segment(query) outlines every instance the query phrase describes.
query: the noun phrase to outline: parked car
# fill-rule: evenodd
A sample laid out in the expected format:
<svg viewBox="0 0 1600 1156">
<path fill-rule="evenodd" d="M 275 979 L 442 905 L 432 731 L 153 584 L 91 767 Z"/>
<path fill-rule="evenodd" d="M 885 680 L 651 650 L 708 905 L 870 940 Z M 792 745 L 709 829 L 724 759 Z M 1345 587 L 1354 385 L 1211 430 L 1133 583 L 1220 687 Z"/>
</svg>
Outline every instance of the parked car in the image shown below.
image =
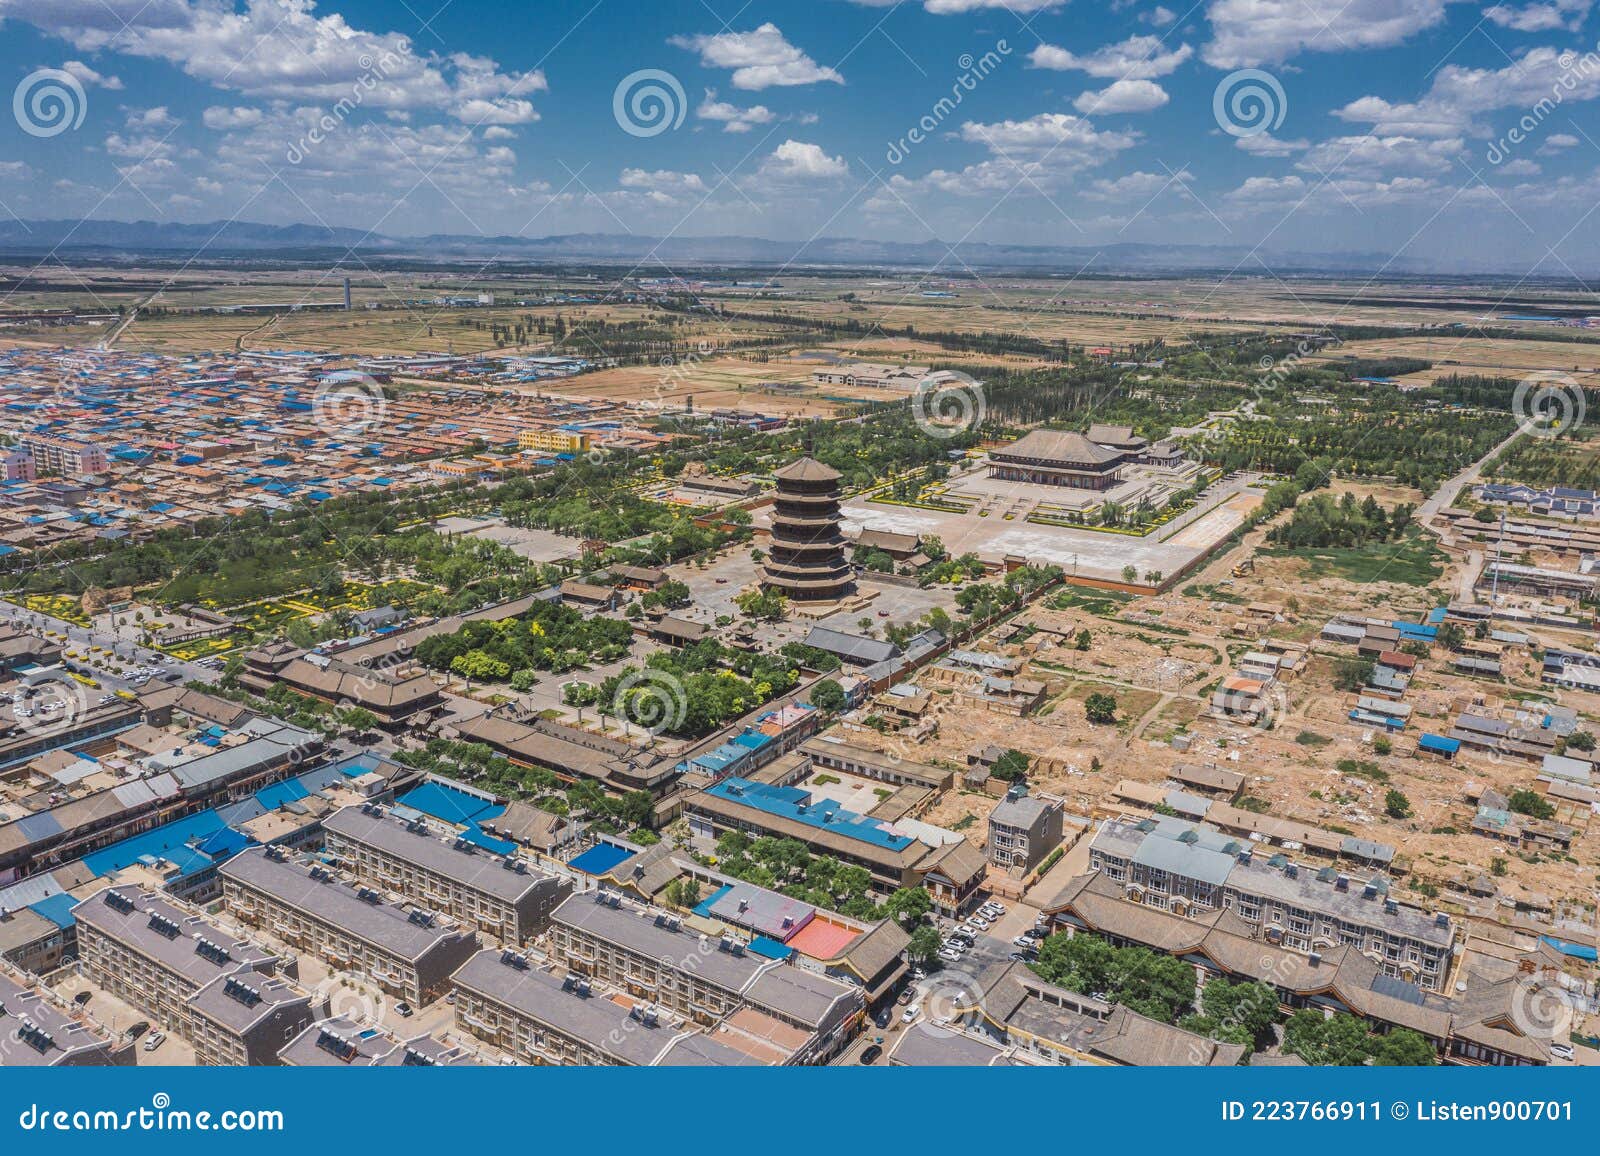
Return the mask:
<svg viewBox="0 0 1600 1156">
<path fill-rule="evenodd" d="M 1574 1059 L 1575 1053 L 1573 1048 L 1570 1044 L 1557 1043 L 1553 1043 L 1550 1048 L 1552 1056 L 1556 1058 L 1569 1061 Z"/>
<path fill-rule="evenodd" d="M 900 993 L 897 1002 L 898 1004 L 903 1005 L 909 1004 L 913 998 L 913 989 L 907 988 Z"/>
<path fill-rule="evenodd" d="M 909 1024 L 913 1022 L 921 1014 L 921 1009 L 919 1004 L 911 1004 L 903 1013 L 901 1019 L 902 1023 Z"/>
<path fill-rule="evenodd" d="M 869 1065 L 875 1063 L 881 1056 L 884 1050 L 880 1045 L 872 1044 L 863 1050 L 860 1056 L 859 1063 L 863 1065 Z"/>
<path fill-rule="evenodd" d="M 153 1052 L 165 1042 L 166 1036 L 163 1032 L 157 1031 L 150 1035 L 145 1041 L 143 1045 L 143 1051 L 148 1053 Z"/>
<path fill-rule="evenodd" d="M 395 1010 L 397 1014 L 403 1018 L 409 1018 L 414 1014 L 414 1010 L 406 1001 L 400 1001 L 395 1004 Z"/>
<path fill-rule="evenodd" d="M 892 1021 L 892 1010 L 886 1007 L 878 1012 L 874 1018 L 875 1025 L 881 1029 L 885 1029 L 889 1027 Z"/>
</svg>

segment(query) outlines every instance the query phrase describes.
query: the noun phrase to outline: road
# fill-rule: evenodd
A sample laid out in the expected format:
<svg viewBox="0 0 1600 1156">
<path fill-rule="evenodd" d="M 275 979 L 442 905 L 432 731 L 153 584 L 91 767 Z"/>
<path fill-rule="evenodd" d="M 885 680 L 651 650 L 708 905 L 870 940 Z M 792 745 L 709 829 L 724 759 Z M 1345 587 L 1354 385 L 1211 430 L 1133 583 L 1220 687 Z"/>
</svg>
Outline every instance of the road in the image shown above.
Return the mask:
<svg viewBox="0 0 1600 1156">
<path fill-rule="evenodd" d="M 1439 536 L 1443 544 L 1451 545 L 1446 530 L 1433 526 L 1433 521 L 1440 511 L 1453 505 L 1463 488 L 1477 480 L 1487 464 L 1511 446 L 1525 432 L 1519 428 L 1475 462 L 1447 481 L 1420 505 L 1416 512 L 1416 520 L 1427 529 Z"/>
<path fill-rule="evenodd" d="M 54 631 L 57 637 L 48 641 L 66 643 L 82 655 L 92 646 L 101 646 L 117 656 L 124 664 L 153 667 L 159 666 L 178 673 L 182 682 L 192 681 L 215 682 L 216 672 L 195 663 L 171 658 L 153 649 L 129 642 L 110 632 L 88 628 L 0 600 L 0 621 L 43 639 L 48 631 Z M 80 665 L 94 666 L 97 678 L 110 689 L 134 689 L 129 681 L 104 669 L 105 655 L 95 656 L 96 661 L 74 660 Z"/>
</svg>

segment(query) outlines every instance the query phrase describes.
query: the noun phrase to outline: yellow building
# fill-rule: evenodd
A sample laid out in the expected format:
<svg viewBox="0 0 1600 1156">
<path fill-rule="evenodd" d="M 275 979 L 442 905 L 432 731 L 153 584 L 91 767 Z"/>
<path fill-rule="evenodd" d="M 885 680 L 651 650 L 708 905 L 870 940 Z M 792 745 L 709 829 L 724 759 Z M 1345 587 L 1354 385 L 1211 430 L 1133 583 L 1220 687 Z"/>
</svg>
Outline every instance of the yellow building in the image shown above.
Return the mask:
<svg viewBox="0 0 1600 1156">
<path fill-rule="evenodd" d="M 519 433 L 518 442 L 519 448 L 541 450 L 553 452 L 583 453 L 589 450 L 591 443 L 591 436 L 587 432 L 556 429 L 524 429 Z"/>
</svg>

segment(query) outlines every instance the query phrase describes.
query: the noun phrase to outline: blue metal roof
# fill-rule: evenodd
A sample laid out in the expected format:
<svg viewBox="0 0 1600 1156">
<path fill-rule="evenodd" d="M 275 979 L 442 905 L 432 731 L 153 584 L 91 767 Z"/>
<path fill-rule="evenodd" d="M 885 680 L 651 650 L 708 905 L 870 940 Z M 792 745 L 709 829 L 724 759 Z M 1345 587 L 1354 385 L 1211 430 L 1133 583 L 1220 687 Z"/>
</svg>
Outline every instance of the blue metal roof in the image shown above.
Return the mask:
<svg viewBox="0 0 1600 1156">
<path fill-rule="evenodd" d="M 625 848 L 603 843 L 598 844 L 569 861 L 567 865 L 573 869 L 590 875 L 603 875 L 636 854 Z"/>
<path fill-rule="evenodd" d="M 1458 753 L 1461 745 L 1460 740 L 1429 733 L 1425 733 L 1420 737 L 1418 746 L 1422 749 L 1450 754 Z"/>
<path fill-rule="evenodd" d="M 731 777 L 708 789 L 708 793 L 728 801 L 737 803 L 811 827 L 892 850 L 903 850 L 914 842 L 911 836 L 891 834 L 880 821 L 867 818 L 845 808 L 834 800 L 825 797 L 813 799 L 810 792 L 800 788 L 768 785 Z"/>
</svg>

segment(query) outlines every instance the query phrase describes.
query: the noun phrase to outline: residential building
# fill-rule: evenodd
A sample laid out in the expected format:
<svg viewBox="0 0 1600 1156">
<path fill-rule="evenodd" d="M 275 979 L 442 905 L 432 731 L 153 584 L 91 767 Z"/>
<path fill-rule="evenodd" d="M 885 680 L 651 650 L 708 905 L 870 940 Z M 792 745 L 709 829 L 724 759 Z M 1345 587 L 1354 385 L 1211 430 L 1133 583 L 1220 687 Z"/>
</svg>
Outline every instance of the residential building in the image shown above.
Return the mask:
<svg viewBox="0 0 1600 1156">
<path fill-rule="evenodd" d="M 1311 955 L 1344 943 L 1370 956 L 1384 973 L 1411 981 L 1427 991 L 1443 991 L 1448 985 L 1456 931 L 1447 915 L 1432 915 L 1388 897 L 1388 880 L 1381 875 L 1354 881 L 1335 867 L 1303 868 L 1281 853 L 1265 857 L 1250 840 L 1233 837 L 1209 826 L 1159 816 L 1135 824 L 1112 820 L 1103 825 L 1090 844 L 1090 866 L 1121 887 L 1131 900 L 1193 918 L 1221 908 L 1231 909 L 1248 925 L 1260 928 L 1268 942 Z"/>
<path fill-rule="evenodd" d="M 364 883 L 390 891 L 513 945 L 524 943 L 547 924 L 550 912 L 572 891 L 572 882 L 529 867 L 527 860 L 495 854 L 464 837 L 442 839 L 419 820 L 402 821 L 375 804 L 345 807 L 323 820 L 327 853 L 338 858 L 340 866 Z"/>
<path fill-rule="evenodd" d="M 1025 785 L 1012 787 L 989 815 L 986 849 L 989 863 L 1018 877 L 1031 873 L 1047 855 L 1062 843 L 1064 828 L 1064 807 L 1062 802 L 1028 794 Z"/>
<path fill-rule="evenodd" d="M 94 1066 L 126 1066 L 135 1063 L 134 1043 L 113 1035 L 81 1009 L 58 1000 L 21 973 L 0 969 L 0 1068 Z"/>
<path fill-rule="evenodd" d="M 391 1067 L 472 1066 L 481 1062 L 475 1054 L 456 1044 L 447 1043 L 425 1034 L 402 1040 L 387 1031 L 340 1016 L 316 1021 L 308 1026 L 280 1049 L 277 1060 L 284 1066 L 303 1067 Z"/>
<path fill-rule="evenodd" d="M 338 879 L 324 867 L 294 861 L 280 849 L 255 847 L 242 851 L 221 868 L 223 896 L 229 912 L 246 925 L 256 926 L 295 948 L 319 956 L 340 970 L 363 973 L 392 995 L 417 1003 L 427 1003 L 444 991 L 450 974 L 480 946 L 476 933 L 445 922 L 428 909 L 396 905 L 371 887 L 357 887 Z"/>
<path fill-rule="evenodd" d="M 312 997 L 276 973 L 280 959 L 257 944 L 230 933 L 193 910 L 130 884 L 106 888 L 74 906 L 80 956 L 87 977 L 98 987 L 143 1012 L 193 1045 L 198 1064 L 230 1066 L 273 1063 L 283 1040 L 316 1017 Z"/>
<path fill-rule="evenodd" d="M 518 447 L 525 450 L 541 450 L 556 453 L 579 454 L 589 452 L 592 439 L 590 432 L 556 429 L 524 429 L 519 432 L 517 438 Z"/>
<path fill-rule="evenodd" d="M 725 1019 L 715 1030 L 698 1027 L 647 999 L 605 991 L 591 979 L 572 971 L 562 975 L 532 966 L 527 958 L 510 951 L 483 950 L 466 963 L 452 978 L 457 1022 L 477 1037 L 531 1064 L 567 1066 L 745 1066 L 787 1062 L 788 1055 L 780 1044 L 734 1030 Z"/>
<path fill-rule="evenodd" d="M 109 465 L 105 447 L 94 443 L 39 435 L 29 435 L 22 440 L 20 447 L 32 457 L 37 474 L 43 476 L 53 475 L 72 478 L 80 478 L 104 473 Z"/>
<path fill-rule="evenodd" d="M 792 1048 L 794 1064 L 821 1064 L 843 1049 L 859 1025 L 865 1006 L 861 989 L 753 952 L 745 941 L 727 936 L 715 940 L 686 929 L 680 918 L 658 909 L 638 906 L 603 888 L 590 894 L 572 896 L 554 912 L 548 939 L 550 953 L 558 963 L 590 979 L 597 979 L 680 1014 L 696 1024 L 709 1025 L 746 1010 L 749 1029 L 763 1034 L 757 1023 L 766 1022 L 799 1030 L 806 1037 Z"/>
</svg>

